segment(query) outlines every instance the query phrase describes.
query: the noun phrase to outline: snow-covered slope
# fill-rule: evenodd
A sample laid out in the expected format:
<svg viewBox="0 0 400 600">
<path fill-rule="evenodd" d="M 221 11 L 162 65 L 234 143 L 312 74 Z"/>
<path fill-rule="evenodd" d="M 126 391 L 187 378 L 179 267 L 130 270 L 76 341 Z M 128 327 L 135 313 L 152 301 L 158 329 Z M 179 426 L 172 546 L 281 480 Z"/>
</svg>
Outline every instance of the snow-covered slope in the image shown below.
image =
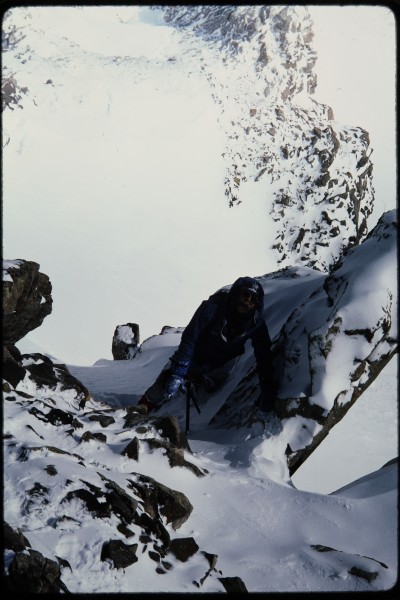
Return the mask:
<svg viewBox="0 0 400 600">
<path fill-rule="evenodd" d="M 7 259 L 26 258 L 38 262 L 53 281 L 56 304 L 50 321 L 36 335 L 35 342 L 67 361 L 88 361 L 87 350 L 79 349 L 75 339 L 84 331 L 106 358 L 110 353 L 109 338 L 117 323 L 137 321 L 145 338 L 159 331 L 164 324 L 182 326 L 187 323 L 200 297 L 246 273 L 256 275 L 294 264 L 327 270 L 346 246 L 358 243 L 367 233 L 373 198 L 369 140 L 364 130 L 334 121 L 332 109 L 314 100 L 316 85 L 313 67 L 316 57 L 308 7 L 184 7 L 131 7 L 22 7 L 11 10 L 4 21 L 6 51 L 3 56 L 4 90 L 8 103 L 3 114 L 4 146 L 3 174 L 4 204 L 4 240 Z M 95 300 L 97 308 L 96 320 L 86 319 Z M 100 292 L 94 282 L 105 280 Z M 163 288 L 163 302 L 155 302 Z M 91 365 L 100 356 L 92 353 Z M 74 323 L 65 331 L 64 322 Z"/>
<path fill-rule="evenodd" d="M 353 486 L 338 491 L 327 510 L 325 496 L 296 490 L 290 476 L 349 408 L 341 401 L 343 386 L 347 386 L 350 406 L 382 369 L 396 349 L 396 289 L 386 290 L 395 260 L 394 212 L 384 215 L 367 240 L 349 252 L 331 275 L 305 268 L 287 269 L 260 278 L 266 293 L 266 320 L 272 322 L 271 332 L 284 356 L 278 416 L 269 421 L 264 432 L 254 435 L 251 414 L 259 394 L 254 378 L 254 356 L 248 347 L 222 391 L 198 396 L 200 415 L 192 407 L 188 443 L 182 432 L 185 427 L 185 395 L 164 404 L 154 416 L 143 416 L 135 404 L 178 346 L 183 328 L 164 328 L 161 334 L 145 340 L 131 360 L 99 361 L 92 367 L 64 366 L 40 354 L 22 354 L 10 344 L 4 365 L 5 435 L 5 479 L 6 560 L 11 590 L 18 591 L 26 579 L 16 579 L 16 573 L 37 572 L 38 551 L 43 560 L 51 560 L 57 586 L 78 592 L 116 591 L 118 577 L 118 590 L 153 591 L 229 591 L 231 585 L 250 591 L 346 591 L 390 588 L 396 579 L 396 519 L 397 463 Z M 325 335 L 325 345 L 312 345 L 312 350 L 293 352 L 297 329 L 319 333 L 328 305 L 330 317 L 335 309 L 344 319 Z M 21 286 L 21 276 L 36 265 L 7 262 L 5 280 L 10 301 Z M 317 375 L 319 384 L 308 397 L 291 398 L 284 411 L 280 405 L 288 385 L 300 390 Z M 43 570 L 29 585 L 49 586 Z M 354 357 L 365 366 L 357 378 L 353 376 Z M 16 325 L 33 311 L 27 300 Z M 297 371 L 308 357 L 309 378 Z M 282 579 L 289 563 L 295 576 Z M 35 307 L 37 295 L 32 289 L 30 303 Z M 13 340 L 11 321 L 7 336 Z M 19 530 L 27 540 L 22 547 Z M 363 536 L 354 534 L 363 525 Z M 351 352 L 346 349 L 350 334 Z"/>
<path fill-rule="evenodd" d="M 315 85 L 312 25 L 306 6 L 216 6 L 200 7 L 16 7 L 4 19 L 3 118 L 6 271 L 3 288 L 30 302 L 6 307 L 10 333 L 3 360 L 5 565 L 10 593 L 69 591 L 74 593 L 199 592 L 392 592 L 398 576 L 396 461 L 328 495 L 297 490 L 290 476 L 382 369 L 397 349 L 396 242 L 394 210 L 386 213 L 368 239 L 368 219 L 374 206 L 370 137 L 363 129 L 335 122 L 332 109 L 313 100 Z M 185 419 L 183 397 L 164 406 L 154 417 L 144 416 L 134 404 L 177 347 L 184 326 L 203 297 L 245 274 L 258 276 L 268 297 L 265 315 L 281 366 L 279 414 L 257 438 L 251 428 L 251 413 L 258 395 L 251 347 L 239 360 L 236 371 L 220 393 L 198 398 L 202 413 L 192 410 L 188 442 L 182 432 Z M 131 360 L 98 359 L 92 367 L 81 366 L 88 339 L 101 357 L 119 323 L 135 321 L 143 328 L 145 340 Z M 14 328 L 19 309 L 29 331 L 38 325 L 53 298 L 39 291 L 35 275 L 23 290 L 10 266 L 26 265 L 36 274 L 38 267 L 53 283 L 54 309 L 41 326 L 35 347 Z M 69 354 L 68 367 L 51 355 L 63 356 Z M 93 300 L 94 281 L 103 283 Z"/>
<path fill-rule="evenodd" d="M 312 97 L 316 84 L 313 68 L 316 58 L 312 43 L 312 23 L 306 6 L 197 7 L 196 9 L 178 6 L 165 8 L 165 19 L 184 32 L 185 56 L 188 43 L 192 53 L 210 83 L 213 98 L 220 110 L 219 122 L 226 134 L 226 148 L 224 156 L 227 163 L 226 194 L 231 205 L 246 201 L 249 194 L 261 195 L 276 229 L 272 247 L 276 250 L 278 263 L 284 265 L 297 263 L 326 270 L 334 263 L 348 245 L 356 244 L 367 234 L 367 218 L 373 208 L 372 169 L 368 133 L 357 127 L 348 127 L 335 122 L 332 109 L 315 101 Z"/>
<path fill-rule="evenodd" d="M 39 357 L 24 355 L 25 377 L 16 387 L 4 391 L 5 442 L 4 519 L 13 529 L 23 531 L 25 551 L 8 541 L 14 538 L 7 529 L 5 563 L 13 577 L 13 592 L 28 587 L 25 568 L 30 569 L 30 584 L 50 585 L 45 575 L 53 564 L 53 586 L 62 585 L 72 593 L 223 592 L 228 581 L 250 592 L 330 592 L 387 590 L 394 585 L 397 574 L 396 518 L 397 464 L 393 464 L 329 496 L 297 490 L 274 458 L 280 454 L 279 444 L 267 446 L 249 437 L 250 430 L 193 430 L 189 439 L 191 453 L 179 441 L 173 423 L 162 417 L 144 417 L 127 407 L 114 408 L 88 398 L 83 388 L 69 378 L 67 386 L 62 369 Z M 111 381 L 119 382 L 117 399 L 128 398 L 136 359 L 129 361 L 102 361 L 100 365 L 71 369 L 91 380 L 90 386 L 97 393 L 109 393 Z M 166 353 L 168 336 L 157 336 L 151 343 L 154 356 Z M 46 569 L 41 569 L 41 580 L 36 573 L 33 550 L 46 558 Z M 34 382 L 39 373 L 48 374 L 44 386 Z"/>
</svg>

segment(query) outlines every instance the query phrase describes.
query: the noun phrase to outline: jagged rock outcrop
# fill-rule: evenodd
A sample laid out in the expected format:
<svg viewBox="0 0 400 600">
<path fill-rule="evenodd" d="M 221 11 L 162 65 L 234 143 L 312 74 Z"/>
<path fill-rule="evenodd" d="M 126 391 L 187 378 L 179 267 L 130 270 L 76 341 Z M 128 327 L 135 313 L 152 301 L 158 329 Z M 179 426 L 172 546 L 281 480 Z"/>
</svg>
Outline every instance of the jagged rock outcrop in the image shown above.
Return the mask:
<svg viewBox="0 0 400 600">
<path fill-rule="evenodd" d="M 217 107 L 219 123 L 225 139 L 223 154 L 226 164 L 225 191 L 228 204 L 232 206 L 249 201 L 248 187 L 258 186 L 257 196 L 265 196 L 265 211 L 275 223 L 275 238 L 269 241 L 281 267 L 298 264 L 328 271 L 349 245 L 356 245 L 368 234 L 368 218 L 373 210 L 374 198 L 370 141 L 368 133 L 362 128 L 343 125 L 335 121 L 332 109 L 318 101 L 316 76 L 314 70 L 317 55 L 313 45 L 313 25 L 307 6 L 242 6 L 224 5 L 187 6 L 183 5 L 157 6 L 150 7 L 162 10 L 166 23 L 177 30 L 181 52 L 164 60 L 163 68 L 171 73 L 171 82 L 176 74 L 204 79 L 209 86 L 211 96 Z M 19 51 L 10 63 L 19 79 L 18 64 L 31 60 L 31 50 L 25 34 L 31 26 L 28 12 L 19 23 L 18 36 L 13 29 L 13 18 L 8 18 L 5 23 L 5 48 L 11 56 L 17 45 Z M 134 76 L 136 83 L 149 76 L 158 77 L 159 61 L 144 61 L 130 57 L 135 69 Z M 13 106 L 9 99 L 21 96 L 14 81 L 4 91 L 4 100 L 7 112 Z M 108 71 L 112 62 L 123 62 L 127 57 L 99 56 L 97 64 Z M 76 56 L 70 55 L 67 40 L 59 42 L 65 66 L 75 62 Z M 23 102 L 38 103 L 39 90 L 30 90 Z M 58 89 L 52 89 L 53 101 L 58 101 Z M 32 40 L 40 39 L 41 33 L 34 30 Z M 11 77 L 11 69 L 5 69 L 5 81 Z M 42 84 L 54 88 L 52 78 Z"/>
<path fill-rule="evenodd" d="M 138 568 L 145 555 L 154 563 L 154 574 L 167 577 L 175 560 L 186 563 L 191 570 L 195 560 L 197 572 L 193 585 L 199 588 L 215 577 L 226 591 L 247 591 L 242 581 L 216 570 L 216 556 L 201 550 L 195 538 L 179 535 L 178 530 L 190 517 L 193 507 L 186 495 L 135 469 L 144 457 L 156 455 L 159 469 L 185 469 L 194 478 L 208 476 L 199 466 L 174 415 L 146 415 L 139 406 L 116 408 L 94 401 L 86 387 L 70 374 L 67 368 L 38 353 L 22 354 L 11 344 L 6 353 L 3 385 L 5 460 L 8 475 L 29 459 L 29 469 L 19 484 L 20 515 L 36 515 L 39 523 L 50 524 L 57 531 L 86 526 L 88 518 L 102 521 L 94 542 L 100 547 L 99 561 L 108 561 L 113 569 Z M 397 350 L 396 244 L 397 240 L 396 210 L 385 214 L 365 241 L 347 252 L 329 275 L 312 269 L 293 267 L 259 278 L 267 291 L 267 310 L 282 310 L 268 293 L 268 284 L 272 280 L 292 289 L 291 298 L 306 298 L 285 320 L 275 341 L 276 366 L 279 370 L 279 429 L 269 433 L 284 440 L 287 447 L 284 457 L 291 474 L 299 467 L 384 367 Z M 27 541 L 13 533 L 8 542 L 7 586 L 15 591 L 23 580 L 26 589 L 44 591 L 70 590 L 75 566 L 69 556 L 45 556 L 36 550 L 18 550 Z M 209 426 L 228 427 L 245 425 L 256 398 L 257 382 L 254 366 L 250 360 L 248 371 Z M 362 556 L 354 574 L 371 573 L 371 559 Z M 25 533 L 22 521 L 7 524 Z M 173 331 L 179 334 L 183 329 L 165 327 L 160 335 Z M 96 462 L 92 459 L 94 443 L 96 447 Z M 360 296 L 365 309 L 360 311 Z M 314 547 L 316 553 L 326 550 Z"/>
<path fill-rule="evenodd" d="M 286 453 L 290 473 L 293 474 L 339 421 L 398 351 L 397 330 L 397 211 L 390 211 L 383 215 L 376 226 L 361 245 L 349 250 L 330 275 L 315 279 L 317 285 L 310 295 L 286 320 L 275 342 L 274 352 L 278 386 L 278 413 L 283 422 L 281 435 L 287 443 Z M 254 407 L 254 391 L 258 385 L 254 367 L 240 383 L 211 422 L 219 426 L 243 426 Z M 283 282 L 289 277 L 302 279 L 302 275 L 293 270 L 285 271 L 265 277 L 265 283 L 272 277 L 281 277 Z M 298 418 L 298 427 L 294 426 L 290 420 Z M 274 305 L 272 297 L 267 304 Z"/>
<path fill-rule="evenodd" d="M 5 522 L 3 522 L 3 548 L 13 551 L 14 555 L 8 566 L 8 573 L 3 579 L 3 592 L 19 594 L 58 593 L 69 593 L 69 591 L 60 578 L 61 571 L 60 564 L 53 560 L 44 557 L 42 553 L 32 549 L 29 542 L 20 530 L 16 530 L 11 527 Z"/>
<path fill-rule="evenodd" d="M 374 197 L 370 141 L 368 133 L 360 127 L 350 127 L 336 122 L 331 108 L 311 98 L 316 88 L 316 75 L 312 72 L 317 57 L 312 45 L 313 25 L 306 6 L 230 6 L 161 6 L 166 22 L 180 30 L 186 53 L 191 52 L 209 82 L 213 99 L 220 109 L 219 121 L 227 140 L 224 155 L 227 166 L 225 192 L 231 207 L 244 201 L 242 191 L 250 183 L 260 185 L 265 191 L 265 206 L 276 225 L 276 236 L 272 245 L 282 266 L 298 264 L 327 271 L 340 257 L 346 248 L 358 244 L 368 233 L 367 218 L 372 213 Z"/>
<path fill-rule="evenodd" d="M 15 260 L 11 261 L 3 261 L 3 346 L 13 345 L 31 331 L 41 325 L 45 317 L 52 312 L 52 287 L 48 276 L 39 271 L 40 265 L 36 262 L 24 260 Z"/>
<path fill-rule="evenodd" d="M 112 343 L 112 353 L 114 360 L 130 360 L 135 356 L 138 350 L 140 341 L 139 325 L 135 323 L 127 323 L 123 325 L 117 325 L 114 332 Z"/>
<path fill-rule="evenodd" d="M 257 80 L 257 88 L 265 98 L 269 95 L 285 100 L 304 88 L 312 94 L 316 85 L 316 77 L 313 70 L 316 60 L 316 54 L 311 44 L 313 38 L 312 23 L 307 11 L 302 7 L 276 6 L 237 6 L 229 5 L 223 6 L 210 5 L 197 7 L 179 6 L 153 6 L 163 11 L 166 22 L 186 31 L 218 49 L 223 63 L 232 58 L 236 60 L 249 61 L 248 66 L 260 76 Z"/>
<path fill-rule="evenodd" d="M 66 365 L 55 363 L 48 357 L 39 353 L 27 354 L 22 355 L 16 347 L 13 347 L 11 351 L 5 349 L 3 360 L 3 391 L 9 391 L 14 388 L 27 377 L 32 378 L 38 388 L 50 390 L 57 392 L 66 390 L 70 391 L 73 390 L 79 406 L 83 407 L 86 401 L 90 398 L 90 394 L 86 387 L 70 373 Z M 53 413 L 58 415 L 54 418 L 60 418 L 60 409 L 54 409 Z"/>
<path fill-rule="evenodd" d="M 296 470 L 319 443 L 323 440 L 334 425 L 339 422 L 361 394 L 373 381 L 398 350 L 397 327 L 397 224 L 396 211 L 391 211 L 382 216 L 377 225 L 361 245 L 350 250 L 325 280 L 322 288 L 313 293 L 307 302 L 291 315 L 281 332 L 277 360 L 281 367 L 279 396 L 281 417 L 288 417 L 299 414 L 305 417 L 311 438 L 300 448 L 290 448 L 288 463 L 292 473 Z M 288 348 L 298 347 L 298 359 L 287 360 Z"/>
<path fill-rule="evenodd" d="M 128 461 L 138 464 L 146 455 L 157 454 L 165 469 L 185 468 L 195 477 L 203 477 L 208 473 L 188 459 L 192 454 L 186 438 L 174 416 L 147 416 L 137 407 L 114 409 L 103 403 L 95 402 L 86 387 L 71 374 L 65 365 L 55 363 L 47 356 L 38 353 L 22 354 L 14 345 L 4 348 L 3 377 L 5 463 L 8 476 L 23 463 L 29 461 L 29 467 L 20 481 L 21 493 L 16 496 L 22 504 L 15 514 L 30 516 L 35 513 L 45 529 L 49 523 L 58 532 L 85 525 L 81 520 L 83 511 L 87 520 L 102 520 L 103 529 L 98 528 L 100 539 L 92 542 L 101 544 L 100 561 L 108 561 L 114 569 L 138 568 L 147 555 L 154 563 L 154 573 L 166 576 L 176 560 L 188 563 L 188 568 L 192 570 L 191 558 L 195 556 L 198 578 L 192 584 L 200 588 L 209 577 L 223 575 L 215 568 L 216 558 L 210 564 L 210 555 L 201 549 L 193 538 L 184 538 L 175 532 L 190 518 L 193 507 L 186 495 L 163 484 L 151 477 L 130 468 L 128 474 L 123 466 Z M 4 524 L 5 532 L 6 568 L 5 585 L 6 591 L 20 593 L 68 593 L 71 586 L 64 583 L 62 576 L 73 579 L 74 564 L 61 555 L 45 556 L 30 545 L 22 522 Z M 31 299 L 31 286 L 23 285 L 15 306 L 14 321 L 21 322 L 18 311 L 26 313 L 29 302 L 24 300 L 24 291 Z M 5 281 L 9 293 L 4 296 L 7 308 L 13 295 L 13 282 Z M 98 461 L 93 462 L 93 443 L 98 446 Z M 35 528 L 35 539 L 40 536 L 41 524 Z M 77 513 L 76 502 L 82 507 Z"/>
<path fill-rule="evenodd" d="M 91 399 L 84 404 L 80 403 L 73 387 L 57 391 L 44 385 L 41 380 L 36 384 L 35 373 L 30 373 L 15 389 L 7 383 L 3 390 L 5 409 L 5 451 L 8 474 L 12 477 L 11 471 L 23 462 L 30 461 L 30 467 L 20 484 L 25 491 L 20 498 L 24 503 L 22 514 L 36 513 L 45 527 L 48 522 L 57 531 L 84 525 L 80 516 L 84 510 L 86 520 L 102 520 L 102 528 L 98 527 L 99 532 L 108 531 L 108 536 L 95 541 L 90 534 L 93 543 L 101 543 L 100 561 L 109 561 L 114 569 L 139 568 L 144 557 L 149 556 L 154 562 L 154 574 L 167 574 L 175 560 L 188 563 L 188 568 L 192 569 L 190 558 L 196 554 L 196 563 L 204 564 L 200 575 L 192 584 L 201 587 L 208 576 L 223 574 L 215 569 L 216 559 L 210 564 L 210 555 L 202 550 L 193 538 L 180 537 L 176 532 L 190 516 L 193 507 L 185 494 L 161 484 L 153 478 L 129 469 L 127 474 L 122 466 L 128 458 L 134 464 L 141 459 L 141 453 L 159 453 L 159 461 L 165 461 L 165 468 L 187 468 L 196 477 L 203 477 L 207 473 L 188 460 L 171 463 L 170 457 L 164 455 L 164 449 L 191 454 L 186 438 L 180 430 L 174 417 L 151 417 L 141 414 L 138 407 L 114 410 Z M 15 522 L 11 528 L 7 523 L 5 540 L 9 558 L 6 581 L 9 590 L 31 592 L 68 591 L 60 576 L 67 571 L 74 573 L 74 565 L 63 556 L 47 557 L 32 549 L 26 550 L 30 543 L 22 533 L 13 531 L 19 524 Z M 12 413 L 18 407 L 25 416 L 25 428 L 19 424 L 15 430 L 12 424 Z M 139 451 L 137 456 L 128 456 L 124 450 L 128 441 L 135 437 Z M 98 445 L 98 461 L 92 464 L 93 443 Z M 119 467 L 115 450 L 119 446 Z M 22 362 L 32 357 L 22 354 Z M 82 506 L 76 513 L 76 502 Z M 24 437 L 19 437 L 25 429 Z"/>
</svg>

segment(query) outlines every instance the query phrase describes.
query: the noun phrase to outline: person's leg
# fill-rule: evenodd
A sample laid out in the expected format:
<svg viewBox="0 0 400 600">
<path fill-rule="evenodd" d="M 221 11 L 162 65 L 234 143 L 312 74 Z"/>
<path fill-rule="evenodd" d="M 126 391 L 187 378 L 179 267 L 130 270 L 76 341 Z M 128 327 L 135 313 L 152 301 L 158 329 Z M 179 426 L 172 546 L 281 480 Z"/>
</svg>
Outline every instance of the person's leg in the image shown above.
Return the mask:
<svg viewBox="0 0 400 600">
<path fill-rule="evenodd" d="M 147 413 L 157 409 L 162 405 L 164 397 L 164 391 L 165 385 L 170 375 L 170 363 L 167 364 L 160 373 L 157 378 L 155 382 L 146 390 L 141 398 L 138 403 L 140 405 L 145 405 L 147 409 Z"/>
</svg>

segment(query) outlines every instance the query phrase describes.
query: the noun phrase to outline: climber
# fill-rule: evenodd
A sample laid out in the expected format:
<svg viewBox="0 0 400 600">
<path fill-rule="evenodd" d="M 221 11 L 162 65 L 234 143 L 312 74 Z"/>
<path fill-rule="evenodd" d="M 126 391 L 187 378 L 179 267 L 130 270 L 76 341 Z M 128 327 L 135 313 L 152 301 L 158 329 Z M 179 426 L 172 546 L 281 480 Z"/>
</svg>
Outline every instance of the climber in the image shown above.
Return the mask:
<svg viewBox="0 0 400 600">
<path fill-rule="evenodd" d="M 208 392 L 212 392 L 222 386 L 232 372 L 240 356 L 244 353 L 246 341 L 250 339 L 254 350 L 261 394 L 257 409 L 260 416 L 267 418 L 273 413 L 275 396 L 272 364 L 271 341 L 267 327 L 263 317 L 264 293 L 263 287 L 256 279 L 245 276 L 236 280 L 229 290 L 225 288 L 218 291 L 201 303 L 184 331 L 178 348 L 163 369 L 152 386 L 148 388 L 139 401 L 139 405 L 144 405 L 148 412 L 158 409 L 164 402 L 173 398 L 184 389 L 184 385 L 193 382 L 200 385 Z"/>
</svg>

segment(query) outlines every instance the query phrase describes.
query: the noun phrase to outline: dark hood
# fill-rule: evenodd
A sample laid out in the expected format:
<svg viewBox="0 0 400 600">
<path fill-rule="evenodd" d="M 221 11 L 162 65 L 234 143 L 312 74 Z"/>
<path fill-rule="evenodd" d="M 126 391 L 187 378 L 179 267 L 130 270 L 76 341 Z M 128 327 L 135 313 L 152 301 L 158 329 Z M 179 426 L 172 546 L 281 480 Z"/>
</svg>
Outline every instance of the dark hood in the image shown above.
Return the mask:
<svg viewBox="0 0 400 600">
<path fill-rule="evenodd" d="M 245 276 L 237 279 L 232 285 L 229 291 L 228 296 L 228 301 L 231 306 L 233 306 L 238 298 L 241 289 L 248 289 L 252 291 L 256 294 L 258 299 L 258 304 L 257 309 L 262 315 L 264 303 L 264 291 L 262 286 L 259 281 L 251 277 Z"/>
</svg>

